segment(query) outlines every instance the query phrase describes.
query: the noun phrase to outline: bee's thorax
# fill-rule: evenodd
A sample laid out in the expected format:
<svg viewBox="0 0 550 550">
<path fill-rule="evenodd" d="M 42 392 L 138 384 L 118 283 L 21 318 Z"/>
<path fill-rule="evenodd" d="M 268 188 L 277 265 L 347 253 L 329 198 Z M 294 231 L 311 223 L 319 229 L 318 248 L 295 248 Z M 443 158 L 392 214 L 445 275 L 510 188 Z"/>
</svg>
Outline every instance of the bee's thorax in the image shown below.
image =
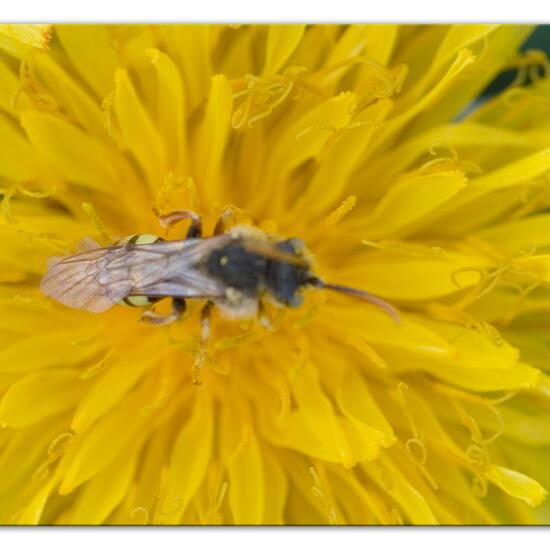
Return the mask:
<svg viewBox="0 0 550 550">
<path fill-rule="evenodd" d="M 223 248 L 213 251 L 209 256 L 206 262 L 206 268 L 209 274 L 221 281 L 228 287 L 237 291 L 245 297 L 256 298 L 265 292 L 282 305 L 293 307 L 301 304 L 300 289 L 307 284 L 311 276 L 308 264 L 295 264 L 266 257 L 261 254 L 247 250 L 244 242 L 240 239 L 236 239 Z M 293 240 L 286 240 L 277 244 L 276 248 L 281 251 L 299 257 Z"/>
</svg>

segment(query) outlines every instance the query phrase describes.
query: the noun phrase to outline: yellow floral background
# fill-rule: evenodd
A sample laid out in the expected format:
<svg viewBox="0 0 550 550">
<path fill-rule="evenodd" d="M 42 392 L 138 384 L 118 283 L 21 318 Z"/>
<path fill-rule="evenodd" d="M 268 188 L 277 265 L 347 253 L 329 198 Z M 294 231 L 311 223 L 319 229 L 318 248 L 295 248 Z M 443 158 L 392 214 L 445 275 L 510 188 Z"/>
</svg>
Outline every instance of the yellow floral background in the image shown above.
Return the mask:
<svg viewBox="0 0 550 550">
<path fill-rule="evenodd" d="M 549 524 L 550 450 L 550 100 L 549 62 L 539 51 L 518 52 L 533 28 L 519 25 L 111 25 L 1 25 L 0 30 L 0 473 L 0 524 Z M 235 206 L 234 223 L 254 223 L 267 231 L 302 238 L 313 255 L 320 277 L 378 294 L 399 309 L 400 326 L 375 307 L 346 296 L 309 291 L 300 310 L 268 310 L 275 329 L 268 332 L 255 321 L 226 321 L 215 312 L 201 386 L 192 385 L 192 366 L 199 349 L 199 303 L 192 303 L 181 321 L 163 328 L 139 323 L 139 310 L 117 306 L 100 316 L 69 309 L 42 296 L 38 288 L 49 256 L 74 252 L 78 240 L 89 235 L 106 245 L 125 235 L 143 232 L 163 234 L 152 210 L 195 209 L 204 217 L 207 235 L 226 206 Z M 495 76 L 507 69 L 517 69 L 514 83 L 484 103 L 475 101 Z M 177 227 L 167 237 L 182 238 L 186 229 Z"/>
</svg>

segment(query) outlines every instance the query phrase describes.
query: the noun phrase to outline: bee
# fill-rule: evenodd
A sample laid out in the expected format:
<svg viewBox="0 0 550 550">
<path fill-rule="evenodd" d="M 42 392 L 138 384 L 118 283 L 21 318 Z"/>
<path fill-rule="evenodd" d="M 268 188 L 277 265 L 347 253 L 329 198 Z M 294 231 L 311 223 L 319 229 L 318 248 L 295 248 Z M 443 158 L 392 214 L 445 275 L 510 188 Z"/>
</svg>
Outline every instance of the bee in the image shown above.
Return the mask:
<svg viewBox="0 0 550 550">
<path fill-rule="evenodd" d="M 43 293 L 69 307 L 95 313 L 101 313 L 117 304 L 141 307 L 148 306 L 164 298 L 171 298 L 172 312 L 163 316 L 149 309 L 143 312 L 141 318 L 144 322 L 160 325 L 171 323 L 179 319 L 186 309 L 186 300 L 197 299 L 206 300 L 201 312 L 201 345 L 204 350 L 210 331 L 210 312 L 215 305 L 223 316 L 230 319 L 257 318 L 269 329 L 269 322 L 262 306 L 264 300 L 278 307 L 296 308 L 302 304 L 304 289 L 311 288 L 331 290 L 359 298 L 381 308 L 397 322 L 398 317 L 395 309 L 380 298 L 361 290 L 325 282 L 313 272 L 311 257 L 301 240 L 294 238 L 285 239 L 268 234 L 254 227 L 238 225 L 227 231 L 225 227 L 229 214 L 226 210 L 216 225 L 212 237 L 202 238 L 202 222 L 199 215 L 189 210 L 179 210 L 158 217 L 161 225 L 166 228 L 185 219 L 192 220 L 185 239 L 168 241 L 151 234 L 132 235 L 111 246 L 102 247 L 88 237 L 80 243 L 81 251 L 73 255 L 49 258 L 47 273 L 40 284 Z"/>
</svg>

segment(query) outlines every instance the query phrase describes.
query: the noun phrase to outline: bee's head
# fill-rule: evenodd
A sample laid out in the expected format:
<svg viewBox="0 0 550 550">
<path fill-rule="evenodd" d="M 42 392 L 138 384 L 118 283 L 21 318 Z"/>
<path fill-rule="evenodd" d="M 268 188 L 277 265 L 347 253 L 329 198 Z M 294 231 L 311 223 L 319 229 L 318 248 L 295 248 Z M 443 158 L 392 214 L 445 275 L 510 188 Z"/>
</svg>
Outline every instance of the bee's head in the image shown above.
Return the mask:
<svg viewBox="0 0 550 550">
<path fill-rule="evenodd" d="M 274 298 L 280 303 L 289 307 L 299 307 L 303 302 L 302 290 L 306 287 L 331 290 L 361 299 L 378 307 L 387 313 L 397 325 L 399 321 L 399 315 L 393 306 L 382 299 L 367 292 L 342 285 L 327 283 L 313 273 L 310 263 L 307 259 L 308 253 L 302 241 L 298 239 L 290 239 L 279 242 L 275 247 L 281 251 L 295 257 L 298 261 L 294 262 L 288 261 L 270 261 L 267 270 L 267 285 Z"/>
<path fill-rule="evenodd" d="M 306 257 L 307 253 L 304 243 L 299 239 L 292 238 L 277 243 L 276 248 L 285 253 L 295 257 L 299 261 L 295 263 L 280 261 L 270 261 L 268 266 L 266 279 L 267 285 L 273 297 L 280 303 L 288 307 L 299 307 L 303 302 L 303 297 L 301 292 L 304 287 L 310 285 L 311 281 L 314 277 L 311 271 L 311 267 Z"/>
</svg>

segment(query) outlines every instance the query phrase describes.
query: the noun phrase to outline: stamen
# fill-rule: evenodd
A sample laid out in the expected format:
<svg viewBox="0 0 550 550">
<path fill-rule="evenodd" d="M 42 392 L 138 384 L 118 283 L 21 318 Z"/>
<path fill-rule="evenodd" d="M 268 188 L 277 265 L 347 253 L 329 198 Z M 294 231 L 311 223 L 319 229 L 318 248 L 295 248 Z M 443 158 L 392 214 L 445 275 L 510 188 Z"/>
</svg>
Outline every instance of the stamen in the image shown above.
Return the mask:
<svg viewBox="0 0 550 550">
<path fill-rule="evenodd" d="M 196 185 L 194 180 L 191 176 L 183 177 L 176 176 L 171 171 L 164 179 L 160 189 L 155 199 L 155 210 L 162 214 L 165 211 L 169 196 L 173 192 L 184 188 L 187 192 L 191 210 L 197 212 L 199 211 L 199 197 Z"/>
<path fill-rule="evenodd" d="M 407 440 L 405 444 L 405 448 L 409 457 L 419 470 L 434 490 L 438 490 L 438 486 L 434 479 L 428 471 L 425 466 L 427 459 L 427 450 L 423 433 L 419 430 L 409 410 L 406 394 L 409 390 L 408 386 L 404 382 L 399 382 L 397 387 L 398 401 L 409 424 L 413 437 Z"/>
<path fill-rule="evenodd" d="M 52 184 L 50 187 L 43 190 L 32 190 L 25 188 L 23 184 L 19 184 L 18 187 L 19 192 L 24 195 L 28 197 L 35 198 L 48 198 L 55 194 L 58 189 L 58 185 Z"/>
<path fill-rule="evenodd" d="M 504 427 L 504 422 L 500 413 L 496 407 L 496 403 L 503 402 L 511 397 L 510 393 L 494 401 L 492 401 L 484 397 L 473 395 L 463 391 L 450 388 L 446 389 L 442 384 L 437 384 L 433 386 L 439 392 L 454 396 L 462 400 L 482 406 L 491 412 L 497 420 L 497 426 L 494 433 L 490 436 L 484 437 L 475 419 L 464 410 L 460 403 L 454 400 L 450 400 L 451 404 L 459 416 L 463 425 L 469 430 L 471 439 L 475 443 L 484 446 L 493 442 L 503 433 Z"/>
<path fill-rule="evenodd" d="M 391 508 L 390 513 L 391 517 L 396 525 L 404 525 L 404 521 L 401 515 L 397 509 L 395 508 Z"/>
<path fill-rule="evenodd" d="M 471 464 L 477 469 L 481 471 L 486 470 L 490 464 L 489 456 L 486 448 L 476 444 L 472 444 L 467 447 L 466 451 L 466 455 Z"/>
<path fill-rule="evenodd" d="M 446 306 L 439 304 L 431 304 L 426 308 L 426 312 L 435 318 L 440 320 L 458 323 L 468 330 L 475 330 L 488 339 L 496 346 L 500 347 L 504 344 L 504 340 L 498 330 L 493 326 L 487 322 L 478 320 L 454 306 Z M 465 332 L 461 330 L 457 335 L 450 339 L 449 343 L 454 342 Z"/>
<path fill-rule="evenodd" d="M 217 340 L 214 345 L 214 350 L 219 351 L 224 351 L 232 348 L 241 346 L 246 345 L 259 340 L 265 335 L 265 330 L 261 330 L 256 327 L 246 333 L 232 337 L 228 337 L 221 339 Z"/>
<path fill-rule="evenodd" d="M 88 217 L 92 223 L 94 227 L 98 233 L 99 240 L 105 245 L 109 244 L 111 240 L 109 235 L 94 208 L 91 203 L 84 202 L 81 204 L 81 208 Z"/>
<path fill-rule="evenodd" d="M 173 348 L 196 360 L 200 352 L 200 346 L 197 342 L 192 340 L 186 341 L 179 340 L 173 337 L 170 333 L 170 326 L 164 327 L 163 328 L 162 332 L 168 344 Z M 227 376 L 231 371 L 231 367 L 221 363 L 209 353 L 204 353 L 202 361 L 210 366 L 214 372 L 223 376 Z"/>
<path fill-rule="evenodd" d="M 108 134 L 115 142 L 120 149 L 125 149 L 121 133 L 117 125 L 115 116 L 114 115 L 115 92 L 113 91 L 103 99 L 102 105 L 103 113 L 103 122 Z"/>
<path fill-rule="evenodd" d="M 379 483 L 386 492 L 392 493 L 394 489 L 394 481 L 390 473 L 386 467 L 379 458 L 369 465 L 370 468 L 378 478 Z"/>
<path fill-rule="evenodd" d="M 274 109 L 282 103 L 289 95 L 302 73 L 307 70 L 303 67 L 289 67 L 280 75 L 276 75 L 272 77 L 258 77 L 250 74 L 246 76 L 247 89 L 235 92 L 232 98 L 237 99 L 244 96 L 244 100 L 235 110 L 232 117 L 232 128 L 239 129 L 246 123 L 249 129 L 254 123 L 270 115 Z"/>
<path fill-rule="evenodd" d="M 518 72 L 514 80 L 509 88 L 514 88 L 524 86 L 528 81 L 535 82 L 548 78 L 550 74 L 550 62 L 545 52 L 540 50 L 531 49 L 521 53 L 513 60 L 508 64 L 507 68 L 517 68 Z"/>
<path fill-rule="evenodd" d="M 400 241 L 382 240 L 378 241 L 362 240 L 361 243 L 374 248 L 396 252 L 413 257 L 424 258 L 429 258 L 438 256 L 444 252 L 443 248 L 437 246 L 425 247 L 412 243 L 405 243 Z"/>
<path fill-rule="evenodd" d="M 214 504 L 214 509 L 213 507 L 214 512 L 219 512 L 223 504 L 224 499 L 227 492 L 228 486 L 230 484 L 226 481 L 222 483 L 218 496 Z"/>
<path fill-rule="evenodd" d="M 352 336 L 347 336 L 344 341 L 355 349 L 367 357 L 372 364 L 382 370 L 387 370 L 388 366 L 385 360 L 377 354 L 375 350 L 363 339 L 358 337 Z"/>
<path fill-rule="evenodd" d="M 49 245 L 50 245 L 60 251 L 66 251 L 69 247 L 69 242 L 63 237 L 55 233 L 38 233 L 27 231 L 20 229 L 16 229 L 17 233 L 24 236 L 28 238 L 29 243 L 32 243 L 36 240 L 40 240 L 47 241 Z"/>
<path fill-rule="evenodd" d="M 468 173 L 482 173 L 481 167 L 477 164 L 473 162 L 464 160 L 460 160 L 457 150 L 454 147 L 439 143 L 433 143 L 428 149 L 431 155 L 436 156 L 439 149 L 440 150 L 445 150 L 450 153 L 450 157 L 446 156 L 441 156 L 434 159 L 423 164 L 417 171 L 421 174 L 431 174 L 443 171 L 452 171 L 459 170 Z"/>
<path fill-rule="evenodd" d="M 15 111 L 18 109 L 17 104 L 22 93 L 25 93 L 27 97 L 37 109 L 41 110 L 54 111 L 59 110 L 59 106 L 54 97 L 47 93 L 45 89 L 36 76 L 34 67 L 36 56 L 41 54 L 33 49 L 29 53 L 21 62 L 19 72 L 20 82 L 19 86 L 13 95 L 11 101 L 12 107 Z"/>
<path fill-rule="evenodd" d="M 472 484 L 471 489 L 473 494 L 479 498 L 483 498 L 487 495 L 487 491 L 488 485 L 487 481 L 483 475 L 476 471 L 474 471 L 474 476 L 472 480 Z"/>
<path fill-rule="evenodd" d="M 298 360 L 290 372 L 291 378 L 293 379 L 308 365 L 310 360 L 311 348 L 310 343 L 308 339 L 304 334 L 300 333 L 297 337 L 297 341 L 299 350 Z"/>
<path fill-rule="evenodd" d="M 37 468 L 32 476 L 32 482 L 36 482 L 44 480 L 49 475 L 51 466 L 61 458 L 74 439 L 74 433 L 70 432 L 65 432 L 53 439 L 47 450 L 47 459 Z"/>
<path fill-rule="evenodd" d="M 150 514 L 147 508 L 143 506 L 138 506 L 140 507 L 136 507 L 131 511 L 130 516 L 131 519 L 135 519 L 139 514 L 142 514 L 142 521 L 135 524 L 140 525 L 149 525 Z"/>
<path fill-rule="evenodd" d="M 338 525 L 336 511 L 333 504 L 331 499 L 324 488 L 320 478 L 315 467 L 311 466 L 309 470 L 314 482 L 314 486 L 311 487 L 311 491 L 313 495 L 321 500 L 323 507 L 328 518 L 329 523 L 332 525 Z"/>
<path fill-rule="evenodd" d="M 166 492 L 168 481 L 169 467 L 165 464 L 161 469 L 159 488 L 156 500 L 154 505 L 153 520 L 152 524 L 156 525 L 161 524 L 161 511 L 164 505 L 166 496 Z"/>
<path fill-rule="evenodd" d="M 83 380 L 87 380 L 106 370 L 108 366 L 112 365 L 112 360 L 115 355 L 115 350 L 108 350 L 105 354 L 99 361 L 84 371 L 80 374 L 79 378 Z"/>
<path fill-rule="evenodd" d="M 285 380 L 279 375 L 275 380 L 275 387 L 278 391 L 279 396 L 280 400 L 280 408 L 278 416 L 279 420 L 282 420 L 286 418 L 290 410 L 291 402 L 291 397 L 290 390 Z"/>
<path fill-rule="evenodd" d="M 174 382 L 172 378 L 168 376 L 164 376 L 161 380 L 159 389 L 156 395 L 152 401 L 140 409 L 143 414 L 149 414 L 156 411 L 160 410 L 168 401 L 172 394 L 172 390 L 171 390 L 174 386 Z"/>
<path fill-rule="evenodd" d="M 293 322 L 293 326 L 300 329 L 304 328 L 308 323 L 314 319 L 321 308 L 324 304 L 326 300 L 326 295 L 321 294 L 312 304 L 302 317 L 300 317 Z"/>
<path fill-rule="evenodd" d="M 18 188 L 17 185 L 13 185 L 6 189 L 0 191 L 3 195 L 1 207 L 3 216 L 8 223 L 13 224 L 17 221 L 14 217 L 11 210 L 11 200 L 17 191 Z"/>
<path fill-rule="evenodd" d="M 182 499 L 180 496 L 176 496 L 173 500 L 173 506 L 171 509 L 165 510 L 159 510 L 159 514 L 162 515 L 172 515 L 181 510 L 183 503 Z"/>
<path fill-rule="evenodd" d="M 337 208 L 324 220 L 324 224 L 326 228 L 334 227 L 337 223 L 355 207 L 357 200 L 356 196 L 350 195 L 343 201 L 341 205 Z"/>
<path fill-rule="evenodd" d="M 237 447 L 233 453 L 227 459 L 228 463 L 232 463 L 244 452 L 249 448 L 252 441 L 253 433 L 252 427 L 250 425 L 246 425 L 242 427 L 241 434 L 241 438 Z"/>
<path fill-rule="evenodd" d="M 323 130 L 329 132 L 329 136 L 322 146 L 322 147 L 317 156 L 320 160 L 332 146 L 341 138 L 343 134 L 350 130 L 354 129 L 358 127 L 369 126 L 379 127 L 383 125 L 383 123 L 379 121 L 357 121 L 355 122 L 351 122 L 341 127 L 337 127 L 333 125 L 323 125 L 321 124 L 308 127 L 303 130 L 296 135 L 296 140 L 298 141 L 312 131 Z"/>
<path fill-rule="evenodd" d="M 65 432 L 56 437 L 50 444 L 47 451 L 48 457 L 53 460 L 56 460 L 62 456 L 66 449 L 72 442 L 74 438 L 74 433 L 70 432 Z"/>
<path fill-rule="evenodd" d="M 365 65 L 373 69 L 374 74 L 369 76 L 366 80 L 368 87 L 368 91 L 360 99 L 362 109 L 376 99 L 391 97 L 396 93 L 400 92 L 404 81 L 408 73 L 408 67 L 405 65 L 400 65 L 390 69 L 365 56 L 357 55 L 334 63 L 321 69 L 312 75 L 308 80 L 309 83 L 319 82 L 331 74 L 339 70 L 344 69 L 356 64 Z"/>
<path fill-rule="evenodd" d="M 419 466 L 424 465 L 427 459 L 427 450 L 425 445 L 421 440 L 414 438 L 406 440 L 405 447 L 409 455 L 415 464 Z"/>
<path fill-rule="evenodd" d="M 220 465 L 216 463 L 211 464 L 207 475 L 208 497 L 208 506 L 205 524 L 213 525 L 222 523 L 221 510 L 228 486 L 228 481 L 222 482 L 221 481 L 222 474 Z"/>
</svg>

